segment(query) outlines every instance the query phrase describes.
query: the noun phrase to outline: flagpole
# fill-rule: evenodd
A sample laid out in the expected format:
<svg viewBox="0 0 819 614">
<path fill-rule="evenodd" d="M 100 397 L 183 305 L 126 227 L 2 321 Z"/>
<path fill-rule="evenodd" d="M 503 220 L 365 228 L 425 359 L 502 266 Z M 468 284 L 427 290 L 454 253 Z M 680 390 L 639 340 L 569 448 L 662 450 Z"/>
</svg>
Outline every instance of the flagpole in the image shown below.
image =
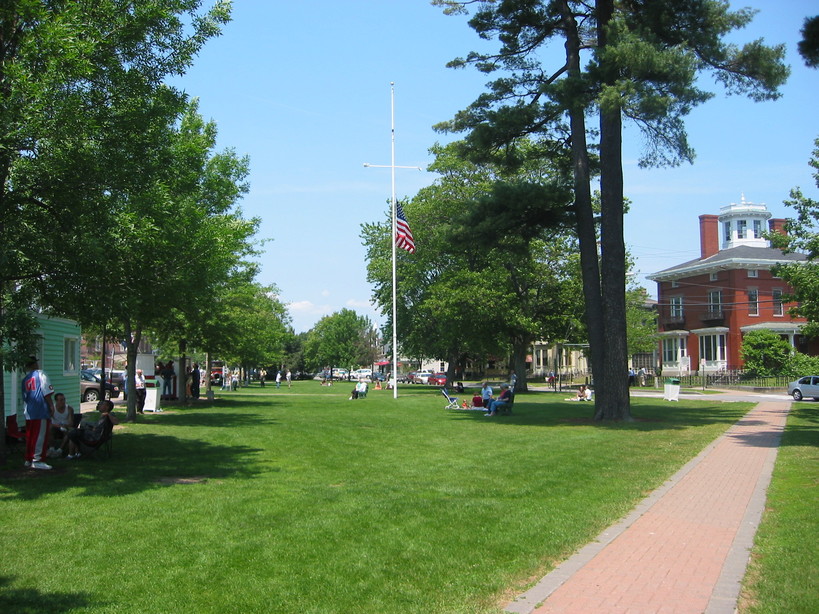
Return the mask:
<svg viewBox="0 0 819 614">
<path fill-rule="evenodd" d="M 397 240 L 397 205 L 395 172 L 396 168 L 422 170 L 422 168 L 415 166 L 399 166 L 395 164 L 395 109 L 394 82 L 390 82 L 391 90 L 391 162 L 390 166 L 364 163 L 364 167 L 379 168 L 391 168 L 391 233 L 392 287 L 392 373 L 393 397 L 398 398 L 397 374 L 398 370 L 397 323 Z"/>
<path fill-rule="evenodd" d="M 391 234 L 392 254 L 392 343 L 393 365 L 392 371 L 393 387 L 393 395 L 394 399 L 398 398 L 397 362 L 398 353 L 397 340 L 397 285 L 396 262 L 396 232 L 397 228 L 396 213 L 395 154 L 395 115 L 394 92 L 394 82 L 391 82 L 391 193 L 391 224 L 392 230 Z"/>
</svg>

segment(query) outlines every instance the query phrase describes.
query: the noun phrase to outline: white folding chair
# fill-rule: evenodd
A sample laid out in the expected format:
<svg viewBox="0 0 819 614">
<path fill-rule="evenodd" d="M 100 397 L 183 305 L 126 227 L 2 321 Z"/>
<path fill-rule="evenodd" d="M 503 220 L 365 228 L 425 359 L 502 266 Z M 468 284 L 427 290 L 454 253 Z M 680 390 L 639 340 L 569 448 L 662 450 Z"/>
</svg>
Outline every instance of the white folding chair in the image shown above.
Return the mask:
<svg viewBox="0 0 819 614">
<path fill-rule="evenodd" d="M 441 393 L 444 395 L 448 402 L 448 404 L 444 409 L 458 409 L 458 401 L 457 397 L 451 397 L 448 393 L 445 388 L 441 388 Z"/>
</svg>

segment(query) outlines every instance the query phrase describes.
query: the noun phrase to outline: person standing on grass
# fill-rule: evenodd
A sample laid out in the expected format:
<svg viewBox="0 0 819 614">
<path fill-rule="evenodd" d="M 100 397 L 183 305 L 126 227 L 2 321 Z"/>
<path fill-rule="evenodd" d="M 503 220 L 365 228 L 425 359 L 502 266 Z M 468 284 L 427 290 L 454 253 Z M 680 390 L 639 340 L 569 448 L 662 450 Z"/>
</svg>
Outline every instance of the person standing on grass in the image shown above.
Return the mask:
<svg viewBox="0 0 819 614">
<path fill-rule="evenodd" d="M 51 466 L 44 462 L 49 437 L 50 421 L 54 413 L 53 395 L 54 391 L 44 371 L 40 370 L 37 357 L 30 356 L 25 366 L 28 372 L 22 383 L 22 390 L 26 423 L 26 445 L 25 466 L 40 470 L 51 470 Z"/>
<path fill-rule="evenodd" d="M 493 394 L 493 390 L 491 386 L 485 381 L 482 386 L 481 395 L 483 407 L 488 408 L 492 400 Z"/>
<path fill-rule="evenodd" d="M 197 399 L 200 397 L 200 392 L 201 372 L 198 363 L 194 363 L 192 373 L 191 394 L 192 398 Z"/>
<path fill-rule="evenodd" d="M 280 388 L 281 385 L 282 375 L 280 370 L 278 370 L 275 378 L 276 384 L 276 389 Z"/>
<path fill-rule="evenodd" d="M 144 413 L 144 408 L 146 400 L 147 391 L 146 390 L 146 382 L 144 377 L 144 373 L 142 369 L 136 369 L 135 376 L 136 407 L 137 413 L 141 414 Z"/>
<path fill-rule="evenodd" d="M 289 388 L 293 387 L 292 386 L 292 374 L 290 369 L 288 369 L 286 373 L 286 379 L 288 387 Z"/>
</svg>

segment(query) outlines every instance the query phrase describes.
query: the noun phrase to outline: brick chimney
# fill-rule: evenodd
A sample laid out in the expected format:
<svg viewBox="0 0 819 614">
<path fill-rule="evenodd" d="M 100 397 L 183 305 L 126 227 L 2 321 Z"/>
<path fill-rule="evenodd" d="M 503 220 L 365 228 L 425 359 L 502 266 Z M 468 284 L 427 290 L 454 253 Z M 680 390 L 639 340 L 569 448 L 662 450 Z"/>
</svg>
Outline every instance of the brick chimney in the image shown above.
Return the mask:
<svg viewBox="0 0 819 614">
<path fill-rule="evenodd" d="M 710 214 L 699 215 L 700 225 L 701 259 L 705 259 L 719 252 L 719 229 L 718 216 Z"/>
<path fill-rule="evenodd" d="M 785 230 L 786 219 L 780 218 L 773 218 L 768 220 L 769 229 L 771 233 L 787 234 Z"/>
</svg>

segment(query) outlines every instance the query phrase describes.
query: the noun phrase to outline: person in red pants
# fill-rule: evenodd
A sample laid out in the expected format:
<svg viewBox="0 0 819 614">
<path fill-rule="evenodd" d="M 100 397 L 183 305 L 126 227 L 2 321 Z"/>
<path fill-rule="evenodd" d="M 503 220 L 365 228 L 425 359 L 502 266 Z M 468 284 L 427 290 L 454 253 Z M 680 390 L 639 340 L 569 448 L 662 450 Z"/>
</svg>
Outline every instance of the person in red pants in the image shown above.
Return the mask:
<svg viewBox="0 0 819 614">
<path fill-rule="evenodd" d="M 25 366 L 28 373 L 23 380 L 22 387 L 26 425 L 26 448 L 25 465 L 34 469 L 43 470 L 48 470 L 53 468 L 42 460 L 46 457 L 47 446 L 50 433 L 50 420 L 54 413 L 53 396 L 53 389 L 44 371 L 40 370 L 38 360 L 35 356 L 30 356 Z"/>
</svg>

